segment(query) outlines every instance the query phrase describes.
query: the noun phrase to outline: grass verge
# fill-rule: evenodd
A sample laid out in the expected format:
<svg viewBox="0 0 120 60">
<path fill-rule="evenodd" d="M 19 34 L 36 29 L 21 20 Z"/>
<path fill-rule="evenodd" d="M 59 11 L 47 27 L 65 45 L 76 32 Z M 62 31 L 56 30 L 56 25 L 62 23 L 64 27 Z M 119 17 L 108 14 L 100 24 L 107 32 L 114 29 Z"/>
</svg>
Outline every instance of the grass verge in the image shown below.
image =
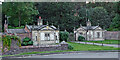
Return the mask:
<svg viewBox="0 0 120 60">
<path fill-rule="evenodd" d="M 105 46 L 100 46 L 94 45 L 82 44 L 70 42 L 67 43 L 74 47 L 72 50 L 62 50 L 50 51 L 36 52 L 31 52 L 23 53 L 12 55 L 4 55 L 1 57 L 14 56 L 25 55 L 34 54 L 47 53 L 53 53 L 64 52 L 77 51 L 93 51 L 106 50 L 118 50 L 118 48 L 111 47 Z"/>
<path fill-rule="evenodd" d="M 85 42 L 89 42 L 98 43 L 111 44 L 119 44 L 119 42 L 120 40 L 105 40 L 103 41 L 82 41 Z"/>
</svg>

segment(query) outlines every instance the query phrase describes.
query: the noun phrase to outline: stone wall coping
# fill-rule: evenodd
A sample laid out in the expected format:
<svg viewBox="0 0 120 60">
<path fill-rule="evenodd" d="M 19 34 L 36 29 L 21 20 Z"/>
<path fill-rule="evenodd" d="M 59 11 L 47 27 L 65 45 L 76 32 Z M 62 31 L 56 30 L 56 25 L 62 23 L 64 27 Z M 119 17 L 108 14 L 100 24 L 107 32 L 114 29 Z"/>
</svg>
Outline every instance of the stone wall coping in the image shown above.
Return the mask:
<svg viewBox="0 0 120 60">
<path fill-rule="evenodd" d="M 69 44 L 67 42 L 63 41 L 59 44 Z"/>
<path fill-rule="evenodd" d="M 36 48 L 47 47 L 58 47 L 62 45 L 42 45 L 40 46 L 23 46 L 19 47 L 22 49 L 23 48 Z"/>
</svg>

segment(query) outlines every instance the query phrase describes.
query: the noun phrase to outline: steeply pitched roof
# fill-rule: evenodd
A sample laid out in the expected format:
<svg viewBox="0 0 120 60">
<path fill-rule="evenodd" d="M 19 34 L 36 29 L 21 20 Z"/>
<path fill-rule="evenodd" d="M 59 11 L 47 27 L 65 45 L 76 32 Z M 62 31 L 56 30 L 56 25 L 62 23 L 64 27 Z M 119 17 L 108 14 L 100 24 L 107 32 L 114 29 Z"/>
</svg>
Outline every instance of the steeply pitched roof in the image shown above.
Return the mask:
<svg viewBox="0 0 120 60">
<path fill-rule="evenodd" d="M 23 29 L 7 29 L 7 33 L 28 33 Z"/>
</svg>

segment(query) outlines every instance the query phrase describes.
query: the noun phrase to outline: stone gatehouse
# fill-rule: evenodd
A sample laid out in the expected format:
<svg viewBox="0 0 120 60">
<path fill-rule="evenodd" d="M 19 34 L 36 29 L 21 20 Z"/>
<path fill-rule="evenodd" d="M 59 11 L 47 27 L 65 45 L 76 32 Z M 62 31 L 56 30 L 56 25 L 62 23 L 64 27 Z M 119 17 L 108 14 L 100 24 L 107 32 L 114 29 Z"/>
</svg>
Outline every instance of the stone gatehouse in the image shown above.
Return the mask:
<svg viewBox="0 0 120 60">
<path fill-rule="evenodd" d="M 74 29 L 75 39 L 77 41 L 78 41 L 78 37 L 81 36 L 85 37 L 87 41 L 88 40 L 104 40 L 104 34 L 105 30 L 102 29 L 99 25 L 99 24 L 96 26 L 92 26 L 90 20 L 88 20 L 86 24 L 86 26 L 79 25 L 81 26 L 77 29 Z"/>
<path fill-rule="evenodd" d="M 37 25 L 28 25 L 26 24 L 24 29 L 8 29 L 8 25 L 6 19 L 5 21 L 4 28 L 5 34 L 10 35 L 16 35 L 20 37 L 22 38 L 20 39 L 26 38 L 24 37 L 28 37 L 32 39 L 33 43 L 33 45 L 43 45 L 52 44 L 59 43 L 59 27 L 57 28 L 53 25 L 48 25 L 48 22 L 47 25 L 43 25 L 43 19 L 41 19 L 40 15 L 38 21 Z"/>
</svg>

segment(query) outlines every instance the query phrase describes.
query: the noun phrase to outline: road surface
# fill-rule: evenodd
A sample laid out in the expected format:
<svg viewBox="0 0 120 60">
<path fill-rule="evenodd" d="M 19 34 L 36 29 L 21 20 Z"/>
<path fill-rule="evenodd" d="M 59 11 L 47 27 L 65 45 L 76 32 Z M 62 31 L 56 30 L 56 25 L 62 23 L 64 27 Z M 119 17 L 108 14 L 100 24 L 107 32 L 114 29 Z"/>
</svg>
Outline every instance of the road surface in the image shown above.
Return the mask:
<svg viewBox="0 0 120 60">
<path fill-rule="evenodd" d="M 72 53 L 62 54 L 58 54 L 44 55 L 36 55 L 24 57 L 18 57 L 21 58 L 118 58 L 118 52 L 82 52 L 80 53 Z"/>
</svg>

